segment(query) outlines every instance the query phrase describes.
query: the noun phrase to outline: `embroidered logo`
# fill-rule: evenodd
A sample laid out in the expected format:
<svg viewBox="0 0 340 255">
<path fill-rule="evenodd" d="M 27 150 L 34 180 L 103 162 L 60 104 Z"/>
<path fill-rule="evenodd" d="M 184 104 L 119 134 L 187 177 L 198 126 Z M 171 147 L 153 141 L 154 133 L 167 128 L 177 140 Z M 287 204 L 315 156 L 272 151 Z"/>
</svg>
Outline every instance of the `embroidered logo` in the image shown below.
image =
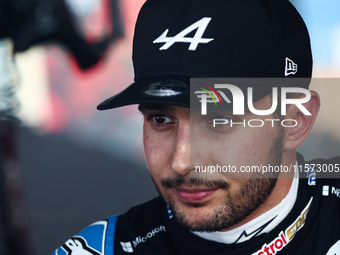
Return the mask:
<svg viewBox="0 0 340 255">
<path fill-rule="evenodd" d="M 296 74 L 298 70 L 298 65 L 292 61 L 292 60 L 287 57 L 286 56 L 285 63 L 285 76 L 292 75 Z"/>
<path fill-rule="evenodd" d="M 329 196 L 329 186 L 328 185 L 324 185 L 322 189 L 322 195 L 325 196 Z"/>
<path fill-rule="evenodd" d="M 315 186 L 316 184 L 316 173 L 314 169 L 309 165 L 306 165 L 307 172 L 306 172 L 308 180 L 308 185 L 311 186 Z"/>
<path fill-rule="evenodd" d="M 204 17 L 183 30 L 173 37 L 167 37 L 169 30 L 170 29 L 166 29 L 158 38 L 153 41 L 154 45 L 156 43 L 165 43 L 161 48 L 160 46 L 159 50 L 166 50 L 172 46 L 175 43 L 181 42 L 182 43 L 190 43 L 188 50 L 195 51 L 199 43 L 204 43 L 204 44 L 208 43 L 213 40 L 215 39 L 213 38 L 202 38 L 203 34 L 205 31 L 211 19 L 210 17 Z M 196 29 L 197 29 L 195 34 L 194 37 L 184 37 L 188 34 L 195 30 Z"/>
<path fill-rule="evenodd" d="M 264 229 L 278 216 L 276 216 L 264 224 L 260 227 L 253 231 L 248 234 L 246 230 L 244 230 L 234 243 L 234 244 L 248 240 L 261 234 Z"/>
<path fill-rule="evenodd" d="M 80 237 L 76 237 L 78 238 L 73 238 L 66 241 L 65 243 L 62 247 L 66 252 L 67 254 L 72 255 L 98 255 L 102 254 L 100 253 L 94 249 L 89 246 L 84 238 Z"/>
<path fill-rule="evenodd" d="M 163 97 L 168 97 L 180 95 L 188 91 L 189 87 L 185 82 L 177 80 L 164 80 L 152 84 L 148 86 L 144 89 L 144 93 L 150 96 Z"/>
<path fill-rule="evenodd" d="M 335 195 L 336 197 L 340 198 L 340 188 L 337 188 L 333 186 L 331 187 L 328 185 L 323 185 L 322 190 L 322 195 L 325 196 Z"/>
<path fill-rule="evenodd" d="M 128 253 L 133 253 L 133 250 L 131 242 L 120 242 L 121 245 L 123 250 L 124 251 Z"/>
<path fill-rule="evenodd" d="M 149 232 L 144 235 L 135 237 L 135 239 L 130 242 L 131 241 L 125 242 L 120 242 L 121 246 L 123 250 L 124 251 L 128 253 L 133 253 L 135 248 L 139 245 L 144 243 L 155 236 L 156 235 L 161 232 L 166 232 L 165 226 L 161 225 L 160 226 L 155 228 Z"/>
</svg>

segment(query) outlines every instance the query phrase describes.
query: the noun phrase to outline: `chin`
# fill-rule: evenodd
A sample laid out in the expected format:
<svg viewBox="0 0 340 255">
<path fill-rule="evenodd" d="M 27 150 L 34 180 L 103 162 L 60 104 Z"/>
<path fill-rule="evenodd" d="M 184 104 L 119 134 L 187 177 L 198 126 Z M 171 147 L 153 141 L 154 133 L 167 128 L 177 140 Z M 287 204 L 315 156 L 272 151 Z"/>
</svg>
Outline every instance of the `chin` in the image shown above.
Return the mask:
<svg viewBox="0 0 340 255">
<path fill-rule="evenodd" d="M 192 231 L 205 231 L 209 232 L 222 230 L 225 226 L 221 220 L 221 211 L 223 211 L 223 205 L 218 206 L 214 207 L 207 203 L 183 203 L 179 201 L 175 202 L 171 200 L 167 202 L 174 214 L 174 216 L 181 225 L 185 228 Z"/>
</svg>

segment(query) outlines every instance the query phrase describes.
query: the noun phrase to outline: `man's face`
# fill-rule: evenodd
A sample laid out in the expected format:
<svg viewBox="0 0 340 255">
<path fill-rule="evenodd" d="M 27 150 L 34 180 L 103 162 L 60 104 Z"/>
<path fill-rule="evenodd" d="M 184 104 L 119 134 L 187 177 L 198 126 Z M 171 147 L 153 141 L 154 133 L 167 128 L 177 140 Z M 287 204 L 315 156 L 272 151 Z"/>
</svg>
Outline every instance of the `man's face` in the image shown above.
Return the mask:
<svg viewBox="0 0 340 255">
<path fill-rule="evenodd" d="M 256 116 L 249 112 L 242 116 L 235 117 L 228 112 L 212 113 L 202 117 L 199 111 L 190 113 L 189 108 L 165 105 L 142 105 L 140 108 L 144 116 L 144 125 L 143 130 L 145 154 L 150 173 L 158 191 L 173 211 L 179 222 L 188 229 L 199 231 L 218 231 L 229 228 L 242 220 L 262 204 L 271 193 L 276 183 L 276 175 L 257 176 L 262 178 L 252 178 L 255 174 L 249 174 L 239 179 L 227 174 L 216 178 L 190 178 L 190 173 L 195 172 L 195 166 L 235 166 L 237 170 L 242 166 L 280 165 L 282 157 L 283 131 L 276 123 L 273 128 L 271 122 L 267 122 L 264 126 L 258 128 L 240 125 L 236 125 L 232 127 L 228 124 L 213 128 L 213 118 L 219 118 L 231 119 L 235 122 L 243 122 L 244 118 L 247 122 L 251 119 L 267 119 L 274 116 Z M 267 96 L 253 105 L 257 109 L 269 109 L 271 105 L 271 98 Z"/>
</svg>

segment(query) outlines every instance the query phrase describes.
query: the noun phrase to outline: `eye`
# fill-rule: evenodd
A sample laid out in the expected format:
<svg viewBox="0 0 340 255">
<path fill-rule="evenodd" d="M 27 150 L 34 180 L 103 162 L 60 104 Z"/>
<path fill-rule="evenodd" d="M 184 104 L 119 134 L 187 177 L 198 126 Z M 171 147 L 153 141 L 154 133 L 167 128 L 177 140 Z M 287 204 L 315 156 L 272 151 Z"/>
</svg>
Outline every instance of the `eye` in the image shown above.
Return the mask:
<svg viewBox="0 0 340 255">
<path fill-rule="evenodd" d="M 149 120 L 151 120 L 154 125 L 159 126 L 165 125 L 167 124 L 171 124 L 175 122 L 170 118 L 167 116 L 166 115 L 157 113 L 158 114 L 151 114 L 153 115 L 149 116 Z"/>
<path fill-rule="evenodd" d="M 155 114 L 151 116 L 151 118 L 155 124 L 161 124 L 172 123 L 173 121 L 168 117 L 162 114 Z"/>
</svg>

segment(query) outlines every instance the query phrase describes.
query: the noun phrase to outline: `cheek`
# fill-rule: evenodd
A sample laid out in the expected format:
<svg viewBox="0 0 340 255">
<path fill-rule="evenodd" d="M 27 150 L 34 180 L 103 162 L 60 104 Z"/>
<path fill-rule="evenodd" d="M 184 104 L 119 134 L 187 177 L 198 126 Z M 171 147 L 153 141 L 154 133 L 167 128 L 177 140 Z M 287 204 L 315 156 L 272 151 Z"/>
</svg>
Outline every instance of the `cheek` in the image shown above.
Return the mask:
<svg viewBox="0 0 340 255">
<path fill-rule="evenodd" d="M 266 159 L 269 153 L 272 148 L 272 144 L 274 140 L 275 136 L 273 130 L 268 129 L 263 126 L 264 127 L 256 128 L 248 128 L 248 129 L 243 136 L 241 140 L 240 138 L 237 146 L 239 151 L 243 151 L 242 153 L 245 157 L 246 158 L 256 158 L 260 160 L 262 159 Z"/>
<path fill-rule="evenodd" d="M 268 156 L 273 148 L 273 143 L 275 139 L 275 129 L 270 129 L 271 127 L 267 128 L 265 126 L 258 128 L 249 128 L 248 132 L 244 135 L 243 139 L 239 141 L 238 146 L 238 150 L 243 156 L 243 162 L 250 162 L 247 164 L 252 165 L 252 164 L 256 165 L 267 161 Z"/>
<path fill-rule="evenodd" d="M 246 140 L 246 143 L 244 143 L 244 150 L 245 154 L 249 155 L 255 155 L 260 151 L 258 150 L 263 144 L 263 136 L 256 133 L 258 133 L 255 128 L 253 128 L 248 132 L 249 134 Z"/>
<path fill-rule="evenodd" d="M 148 127 L 144 125 L 143 134 L 143 139 L 145 155 L 148 167 L 151 174 L 154 177 L 162 173 L 161 169 L 166 169 L 167 165 L 169 167 L 170 157 L 172 155 L 171 148 L 171 144 L 164 134 L 159 134 Z"/>
<path fill-rule="evenodd" d="M 218 142 L 210 142 L 210 146 L 204 148 L 209 148 L 209 150 L 205 149 L 206 153 L 206 157 L 200 159 L 206 164 L 213 165 L 217 163 L 225 165 L 232 165 L 236 166 L 245 165 L 257 165 L 267 161 L 268 156 L 272 148 L 272 144 L 275 137 L 274 131 L 263 127 L 259 128 L 249 128 L 245 128 L 239 129 L 234 133 L 229 136 L 226 136 Z"/>
</svg>

